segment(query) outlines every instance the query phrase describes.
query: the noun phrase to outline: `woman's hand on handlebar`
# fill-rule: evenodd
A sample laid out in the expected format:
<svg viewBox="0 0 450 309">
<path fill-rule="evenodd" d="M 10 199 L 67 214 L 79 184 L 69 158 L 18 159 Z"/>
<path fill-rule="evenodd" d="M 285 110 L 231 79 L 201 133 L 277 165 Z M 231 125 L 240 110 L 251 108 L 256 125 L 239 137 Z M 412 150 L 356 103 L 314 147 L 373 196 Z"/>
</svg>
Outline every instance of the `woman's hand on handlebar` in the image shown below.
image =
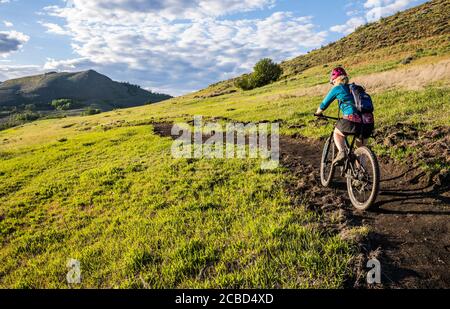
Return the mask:
<svg viewBox="0 0 450 309">
<path fill-rule="evenodd" d="M 315 114 L 313 114 L 317 117 L 322 117 L 323 115 L 323 110 L 319 107 Z"/>
</svg>

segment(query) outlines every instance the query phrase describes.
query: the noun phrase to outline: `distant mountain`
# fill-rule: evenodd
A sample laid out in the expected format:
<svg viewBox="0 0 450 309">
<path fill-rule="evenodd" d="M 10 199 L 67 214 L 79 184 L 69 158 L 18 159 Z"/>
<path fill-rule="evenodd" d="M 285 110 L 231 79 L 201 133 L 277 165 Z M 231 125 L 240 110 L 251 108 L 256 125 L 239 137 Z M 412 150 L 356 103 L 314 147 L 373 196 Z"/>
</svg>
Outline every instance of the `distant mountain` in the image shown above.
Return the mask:
<svg viewBox="0 0 450 309">
<path fill-rule="evenodd" d="M 69 99 L 77 102 L 87 107 L 91 107 L 106 111 L 116 108 L 123 108 L 139 106 L 150 103 L 154 103 L 171 98 L 169 95 L 150 92 L 132 84 L 116 82 L 107 77 L 93 70 L 83 71 L 84 72 L 69 73 L 65 72 L 61 73 L 52 72 L 40 75 L 26 77 L 5 81 L 0 84 L 0 108 L 5 110 L 16 107 L 19 108 L 29 104 L 33 104 L 37 110 L 47 110 L 52 109 L 50 104 L 53 100 L 60 99 Z"/>
</svg>

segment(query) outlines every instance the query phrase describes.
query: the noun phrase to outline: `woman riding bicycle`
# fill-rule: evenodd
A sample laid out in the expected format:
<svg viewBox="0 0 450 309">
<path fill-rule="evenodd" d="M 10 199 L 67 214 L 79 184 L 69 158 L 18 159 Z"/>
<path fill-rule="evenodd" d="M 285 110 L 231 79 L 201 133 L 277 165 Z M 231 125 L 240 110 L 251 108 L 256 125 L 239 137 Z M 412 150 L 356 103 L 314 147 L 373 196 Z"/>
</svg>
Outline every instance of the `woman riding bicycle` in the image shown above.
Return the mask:
<svg viewBox="0 0 450 309">
<path fill-rule="evenodd" d="M 338 165 L 343 163 L 347 157 L 345 136 L 349 135 L 355 135 L 358 139 L 362 133 L 362 140 L 358 140 L 358 146 L 365 145 L 365 140 L 371 136 L 374 129 L 374 118 L 373 113 L 365 113 L 361 114 L 356 107 L 353 95 L 350 90 L 349 82 L 349 78 L 344 68 L 339 67 L 332 70 L 330 82 L 334 86 L 325 98 L 316 113 L 316 116 L 321 116 L 334 100 L 338 100 L 340 110 L 344 117 L 338 121 L 334 133 L 334 140 L 339 152 L 336 158 L 333 162 L 333 165 Z"/>
</svg>

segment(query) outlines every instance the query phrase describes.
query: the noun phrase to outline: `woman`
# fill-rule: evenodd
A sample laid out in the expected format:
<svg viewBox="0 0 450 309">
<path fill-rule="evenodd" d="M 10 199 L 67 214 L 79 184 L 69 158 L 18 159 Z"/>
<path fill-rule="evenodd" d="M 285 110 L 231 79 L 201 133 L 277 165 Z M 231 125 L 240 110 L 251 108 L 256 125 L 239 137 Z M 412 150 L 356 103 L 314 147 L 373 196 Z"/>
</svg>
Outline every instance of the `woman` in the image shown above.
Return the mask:
<svg viewBox="0 0 450 309">
<path fill-rule="evenodd" d="M 344 68 L 339 67 L 332 70 L 330 82 L 334 87 L 325 98 L 316 113 L 316 116 L 320 116 L 330 105 L 336 98 L 339 103 L 339 107 L 343 116 L 341 120 L 338 121 L 334 132 L 334 140 L 339 152 L 336 158 L 333 162 L 334 166 L 341 164 L 345 161 L 347 154 L 346 150 L 345 135 L 354 135 L 358 138 L 362 132 L 363 141 L 357 140 L 357 145 L 360 146 L 365 144 L 365 140 L 371 136 L 374 129 L 374 120 L 373 113 L 367 113 L 361 114 L 357 109 L 355 104 L 353 95 L 350 90 L 349 79 L 347 74 Z"/>
</svg>

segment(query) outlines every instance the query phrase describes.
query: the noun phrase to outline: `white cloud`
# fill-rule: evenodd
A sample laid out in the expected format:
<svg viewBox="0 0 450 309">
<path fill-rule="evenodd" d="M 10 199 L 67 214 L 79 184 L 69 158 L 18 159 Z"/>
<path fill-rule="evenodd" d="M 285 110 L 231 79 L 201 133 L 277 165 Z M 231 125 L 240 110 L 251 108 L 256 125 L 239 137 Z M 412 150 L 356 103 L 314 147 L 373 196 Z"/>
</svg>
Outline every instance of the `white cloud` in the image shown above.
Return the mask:
<svg viewBox="0 0 450 309">
<path fill-rule="evenodd" d="M 42 69 L 41 66 L 37 65 L 4 65 L 0 63 L 0 80 L 4 81 L 4 80 L 22 77 L 25 76 L 38 74 L 42 73 Z"/>
<path fill-rule="evenodd" d="M 366 22 L 365 18 L 359 17 L 354 17 L 350 19 L 344 24 L 342 25 L 337 25 L 330 28 L 331 31 L 341 33 L 347 35 L 351 33 L 357 28 L 360 26 L 364 25 Z"/>
<path fill-rule="evenodd" d="M 0 4 L 10 3 L 9 2 L 11 1 L 9 0 L 0 0 Z"/>
<path fill-rule="evenodd" d="M 47 28 L 47 31 L 45 32 L 59 35 L 69 35 L 69 32 L 59 25 L 54 23 L 49 23 L 40 21 L 39 23 L 46 28 Z"/>
<path fill-rule="evenodd" d="M 376 21 L 383 17 L 391 15 L 400 11 L 406 8 L 411 4 L 417 0 L 367 0 L 363 6 L 367 9 L 366 16 L 367 20 L 371 22 Z"/>
<path fill-rule="evenodd" d="M 291 12 L 277 12 L 266 18 L 256 19 L 228 20 L 223 16 L 232 12 L 258 9 L 272 4 L 273 0 L 253 0 L 245 1 L 231 0 L 149 1 L 127 0 L 100 1 L 74 0 L 73 5 L 63 8 L 53 6 L 46 9 L 50 15 L 62 18 L 66 22 L 61 29 L 72 37 L 72 48 L 77 55 L 74 59 L 50 60 L 45 65 L 46 69 L 76 70 L 90 66 L 116 78 L 138 83 L 154 89 L 170 89 L 172 95 L 201 88 L 213 82 L 235 76 L 250 70 L 256 61 L 264 57 L 270 57 L 277 61 L 296 56 L 306 49 L 319 46 L 325 42 L 327 32 L 317 31 L 310 17 L 297 17 Z"/>
<path fill-rule="evenodd" d="M 113 16 L 116 14 L 138 13 L 155 14 L 168 19 L 190 19 L 203 18 L 206 16 L 220 16 L 235 12 L 249 11 L 257 9 L 261 9 L 273 5 L 276 0 L 248 0 L 244 1 L 240 0 L 153 0 L 149 1 L 143 0 L 72 0 L 67 3 L 65 9 L 75 8 L 86 12 L 91 12 L 90 16 L 100 14 L 100 17 Z"/>
<path fill-rule="evenodd" d="M 354 10 L 348 10 L 346 13 L 346 15 L 350 17 L 355 16 L 357 16 L 361 14 L 361 11 L 356 9 Z"/>
<path fill-rule="evenodd" d="M 363 9 L 362 13 L 359 9 L 351 9 L 357 4 L 350 2 L 346 5 L 349 10 L 347 12 L 347 16 L 353 16 L 344 24 L 332 26 L 329 31 L 341 33 L 347 35 L 353 32 L 357 28 L 362 25 L 368 22 L 373 22 L 378 20 L 383 17 L 389 16 L 400 11 L 405 9 L 418 0 L 366 0 L 363 5 Z M 364 16 L 357 16 L 361 14 L 364 14 Z M 362 3 L 356 3 L 359 5 Z"/>
<path fill-rule="evenodd" d="M 5 20 L 4 22 L 3 20 L 3 24 L 6 26 L 4 27 L 12 27 L 15 25 L 13 23 Z"/>
<path fill-rule="evenodd" d="M 7 56 L 12 52 L 19 50 L 29 39 L 30 38 L 26 35 L 20 32 L 14 31 L 0 31 L 0 56 L 6 57 Z"/>
<path fill-rule="evenodd" d="M 47 71 L 52 70 L 64 70 L 68 71 L 76 69 L 81 69 L 79 70 L 88 69 L 96 65 L 87 58 L 81 58 L 65 60 L 58 61 L 54 59 L 50 58 L 48 58 L 43 68 L 43 69 Z"/>
</svg>

